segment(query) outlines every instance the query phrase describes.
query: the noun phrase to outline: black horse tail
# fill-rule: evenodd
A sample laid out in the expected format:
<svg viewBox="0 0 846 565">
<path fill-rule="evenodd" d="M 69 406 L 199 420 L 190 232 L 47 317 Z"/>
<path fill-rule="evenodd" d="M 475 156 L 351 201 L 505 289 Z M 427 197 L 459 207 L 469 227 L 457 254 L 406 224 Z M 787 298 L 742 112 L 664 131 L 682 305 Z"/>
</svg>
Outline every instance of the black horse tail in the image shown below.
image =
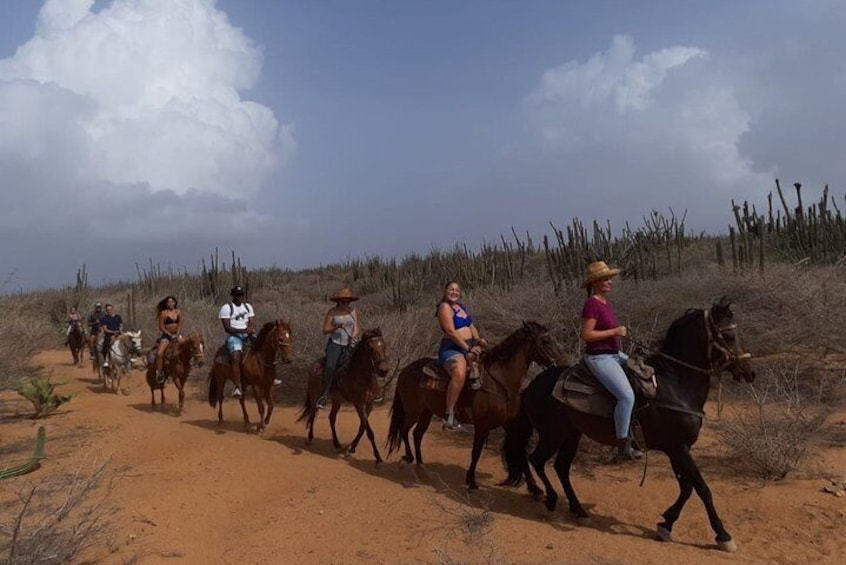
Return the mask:
<svg viewBox="0 0 846 565">
<path fill-rule="evenodd" d="M 527 479 L 529 474 L 527 450 L 534 428 L 525 408 L 522 395 L 519 414 L 516 418 L 505 425 L 505 435 L 501 450 L 501 458 L 508 476 L 500 485 L 518 487 Z"/>
<path fill-rule="evenodd" d="M 218 385 L 217 380 L 214 369 L 209 372 L 208 391 L 208 399 L 209 405 L 213 408 L 217 407 L 218 399 Z"/>
<path fill-rule="evenodd" d="M 388 455 L 399 449 L 402 440 L 401 435 L 405 426 L 405 422 L 406 416 L 404 407 L 399 390 L 395 390 L 394 396 L 390 412 L 390 423 L 386 445 L 388 450 Z"/>
<path fill-rule="evenodd" d="M 300 422 L 307 421 L 318 409 L 316 405 L 318 400 L 311 397 L 311 388 L 310 384 L 307 388 L 303 404 L 298 414 L 296 422 Z"/>
</svg>

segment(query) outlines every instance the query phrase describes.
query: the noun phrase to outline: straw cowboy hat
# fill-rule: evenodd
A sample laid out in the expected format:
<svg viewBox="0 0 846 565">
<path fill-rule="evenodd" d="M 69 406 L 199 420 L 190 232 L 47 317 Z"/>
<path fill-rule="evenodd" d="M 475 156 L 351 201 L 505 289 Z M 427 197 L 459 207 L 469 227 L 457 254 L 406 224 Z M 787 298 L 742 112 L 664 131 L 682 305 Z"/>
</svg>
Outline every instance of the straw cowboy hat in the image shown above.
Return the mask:
<svg viewBox="0 0 846 565">
<path fill-rule="evenodd" d="M 344 300 L 347 300 L 351 302 L 359 299 L 349 288 L 345 287 L 337 293 L 334 296 L 330 297 L 330 301 L 337 302 Z"/>
<path fill-rule="evenodd" d="M 611 268 L 603 261 L 596 261 L 588 265 L 585 271 L 584 281 L 582 282 L 581 287 L 585 288 L 594 282 L 614 277 L 621 272 L 620 269 L 615 268 Z"/>
</svg>

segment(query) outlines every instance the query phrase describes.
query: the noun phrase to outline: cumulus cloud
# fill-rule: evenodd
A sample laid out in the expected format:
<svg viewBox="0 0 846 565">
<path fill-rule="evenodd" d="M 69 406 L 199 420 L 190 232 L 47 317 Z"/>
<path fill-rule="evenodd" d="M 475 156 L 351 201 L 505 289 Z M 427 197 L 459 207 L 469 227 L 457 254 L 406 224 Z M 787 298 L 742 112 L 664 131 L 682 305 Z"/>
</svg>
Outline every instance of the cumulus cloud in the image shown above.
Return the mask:
<svg viewBox="0 0 846 565">
<path fill-rule="evenodd" d="M 243 99 L 241 94 L 254 85 L 262 69 L 262 51 L 215 6 L 214 0 L 116 0 L 94 11 L 94 0 L 47 0 L 39 12 L 35 35 L 0 65 L 0 184 L 16 189 L 18 196 L 0 215 L 7 228 L 62 229 L 71 224 L 91 235 L 120 232 L 124 237 L 149 238 L 227 230 L 240 233 L 259 228 L 264 218 L 249 205 L 271 176 L 296 150 L 290 126 L 281 125 L 268 107 Z M 109 226 L 93 217 L 108 212 Z"/>
<path fill-rule="evenodd" d="M 646 211 L 667 206 L 689 210 L 698 226 L 724 226 L 730 198 L 741 198 L 772 182 L 772 171 L 756 171 L 739 149 L 743 137 L 750 129 L 750 116 L 738 100 L 731 77 L 720 73 L 707 50 L 689 46 L 673 46 L 638 57 L 632 38 L 616 35 L 608 49 L 583 62 L 571 61 L 545 72 L 536 88 L 526 98 L 527 112 L 548 151 L 560 156 L 559 167 L 580 185 L 566 190 L 577 195 L 605 194 L 626 209 L 581 210 L 591 216 L 601 218 L 608 216 L 624 222 L 632 210 Z"/>
</svg>

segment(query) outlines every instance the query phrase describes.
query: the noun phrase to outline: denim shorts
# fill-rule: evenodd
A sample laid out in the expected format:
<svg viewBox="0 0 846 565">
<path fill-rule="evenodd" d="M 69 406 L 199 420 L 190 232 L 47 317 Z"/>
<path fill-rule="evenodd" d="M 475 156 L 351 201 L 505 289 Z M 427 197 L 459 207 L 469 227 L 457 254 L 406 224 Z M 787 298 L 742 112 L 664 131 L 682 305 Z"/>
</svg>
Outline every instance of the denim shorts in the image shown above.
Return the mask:
<svg viewBox="0 0 846 565">
<path fill-rule="evenodd" d="M 243 334 L 231 335 L 231 334 L 226 337 L 226 342 L 227 349 L 230 354 L 239 351 L 243 351 L 244 347 L 244 342 L 247 338 L 247 334 Z"/>
<path fill-rule="evenodd" d="M 441 339 L 438 355 L 438 361 L 441 366 L 445 366 L 450 360 L 458 355 L 464 355 L 466 352 L 461 349 L 455 342 L 450 339 Z M 475 344 L 475 340 L 470 339 L 464 341 L 471 347 Z"/>
</svg>

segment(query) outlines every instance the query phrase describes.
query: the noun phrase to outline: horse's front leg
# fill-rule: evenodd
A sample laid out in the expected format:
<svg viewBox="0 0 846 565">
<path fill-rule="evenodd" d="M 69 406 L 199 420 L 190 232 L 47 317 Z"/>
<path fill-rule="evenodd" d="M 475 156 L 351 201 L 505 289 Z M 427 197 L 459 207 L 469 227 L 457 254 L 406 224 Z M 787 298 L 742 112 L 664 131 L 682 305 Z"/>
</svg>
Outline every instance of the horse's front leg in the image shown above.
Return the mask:
<svg viewBox="0 0 846 565">
<path fill-rule="evenodd" d="M 340 408 L 341 404 L 338 400 L 332 399 L 332 406 L 329 415 L 329 419 L 334 449 L 341 449 L 342 447 L 337 435 L 336 428 L 336 424 L 337 414 Z"/>
<path fill-rule="evenodd" d="M 730 534 L 726 531 L 714 505 L 711 491 L 703 477 L 687 446 L 682 446 L 670 455 L 671 460 L 676 459 L 678 467 L 682 474 L 686 476 L 697 493 L 705 506 L 712 529 L 716 535 L 715 540 L 719 549 L 723 551 L 732 552 L 736 551 L 737 547 Z"/>
<path fill-rule="evenodd" d="M 254 385 L 250 388 L 252 388 L 253 394 L 256 400 L 259 416 L 257 427 L 257 432 L 262 433 L 265 428 L 265 407 L 263 395 L 263 391 L 260 391 L 256 385 Z"/>
<path fill-rule="evenodd" d="M 264 421 L 265 426 L 269 425 L 274 408 L 274 404 L 275 404 L 273 388 L 272 384 L 265 388 L 265 398 L 267 405 L 267 409 Z"/>
<path fill-rule="evenodd" d="M 249 428 L 250 424 L 249 417 L 245 405 L 245 394 L 242 393 L 240 397 L 239 396 L 239 401 L 242 412 L 244 422 L 245 426 Z M 246 386 L 243 386 L 243 391 L 246 392 Z"/>
<path fill-rule="evenodd" d="M 660 541 L 672 541 L 672 529 L 675 522 L 677 521 L 684 506 L 692 494 L 693 490 L 693 486 L 688 476 L 682 470 L 677 456 L 671 454 L 670 459 L 671 465 L 679 485 L 680 490 L 679 495 L 675 502 L 662 514 L 665 520 L 657 525 L 657 536 Z"/>
<path fill-rule="evenodd" d="M 481 425 L 477 424 L 474 430 L 474 439 L 471 456 L 471 462 L 466 474 L 466 485 L 471 490 L 475 490 L 479 488 L 475 477 L 476 469 L 482 450 L 487 438 L 489 430 L 485 428 Z"/>
</svg>

